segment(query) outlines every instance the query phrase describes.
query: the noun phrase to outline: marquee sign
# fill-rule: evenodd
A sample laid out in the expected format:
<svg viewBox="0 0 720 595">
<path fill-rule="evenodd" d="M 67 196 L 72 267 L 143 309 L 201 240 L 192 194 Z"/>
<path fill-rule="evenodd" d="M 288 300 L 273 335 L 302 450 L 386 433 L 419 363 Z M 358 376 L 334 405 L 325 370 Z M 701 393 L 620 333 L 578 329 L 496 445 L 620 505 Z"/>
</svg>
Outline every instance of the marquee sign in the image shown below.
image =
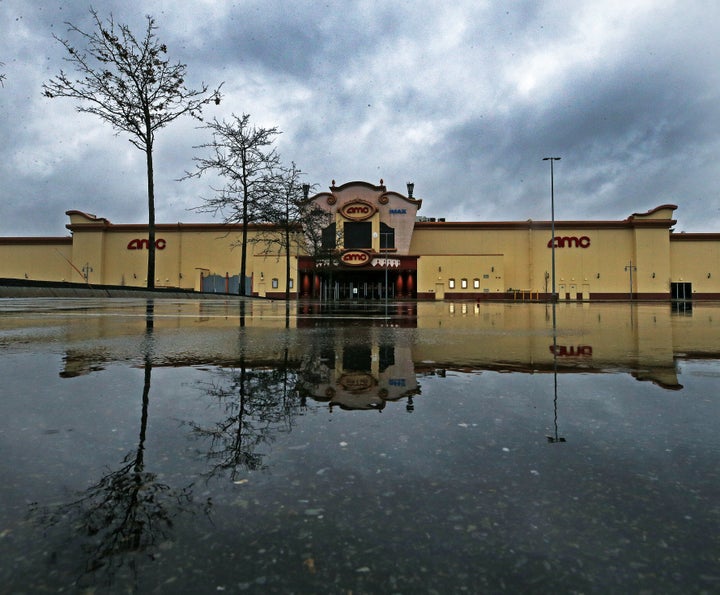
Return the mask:
<svg viewBox="0 0 720 595">
<path fill-rule="evenodd" d="M 359 266 L 364 266 L 370 263 L 371 259 L 371 256 L 369 252 L 362 250 L 347 250 L 340 257 L 340 261 L 345 265 L 354 267 Z"/>
<path fill-rule="evenodd" d="M 358 221 L 366 220 L 374 215 L 377 210 L 375 206 L 365 201 L 359 199 L 354 201 L 347 203 L 341 207 L 340 214 L 347 219 Z"/>
</svg>

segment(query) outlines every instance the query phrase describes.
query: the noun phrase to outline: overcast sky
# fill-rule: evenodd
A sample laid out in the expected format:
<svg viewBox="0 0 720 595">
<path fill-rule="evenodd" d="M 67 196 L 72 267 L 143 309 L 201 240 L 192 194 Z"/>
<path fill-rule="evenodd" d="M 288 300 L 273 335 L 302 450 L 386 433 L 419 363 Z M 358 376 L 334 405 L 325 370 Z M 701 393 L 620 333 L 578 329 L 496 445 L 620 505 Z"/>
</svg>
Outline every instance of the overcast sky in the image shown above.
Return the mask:
<svg viewBox="0 0 720 595">
<path fill-rule="evenodd" d="M 544 156 L 561 156 L 555 167 L 555 219 L 620 219 L 667 203 L 678 204 L 676 231 L 720 231 L 720 2 L 644 0 L 455 0 L 444 7 L 436 0 L 355 1 L 249 0 L 98 0 L 95 5 L 100 15 L 131 26 L 142 38 L 147 13 L 155 17 L 170 58 L 187 64 L 189 86 L 225 84 L 223 103 L 207 108 L 206 116 L 222 118 L 249 113 L 255 125 L 281 129 L 276 146 L 285 162 L 295 161 L 319 191 L 353 180 L 383 183 L 391 190 L 406 193 L 406 182 L 415 182 L 415 197 L 424 199 L 420 214 L 455 221 L 550 220 L 550 171 Z M 95 116 L 77 113 L 72 99 L 45 99 L 40 85 L 68 65 L 54 34 L 74 40 L 67 30 L 67 20 L 86 30 L 92 27 L 87 0 L 0 0 L 0 59 L 5 79 L 1 89 L 0 235 L 66 235 L 67 209 L 79 209 L 122 224 L 147 221 L 144 155 Z M 175 121 L 157 134 L 155 160 L 157 222 L 220 221 L 190 210 L 211 193 L 207 180 L 177 182 L 192 167 L 197 145 L 209 140 L 208 132 L 190 118 Z"/>
</svg>

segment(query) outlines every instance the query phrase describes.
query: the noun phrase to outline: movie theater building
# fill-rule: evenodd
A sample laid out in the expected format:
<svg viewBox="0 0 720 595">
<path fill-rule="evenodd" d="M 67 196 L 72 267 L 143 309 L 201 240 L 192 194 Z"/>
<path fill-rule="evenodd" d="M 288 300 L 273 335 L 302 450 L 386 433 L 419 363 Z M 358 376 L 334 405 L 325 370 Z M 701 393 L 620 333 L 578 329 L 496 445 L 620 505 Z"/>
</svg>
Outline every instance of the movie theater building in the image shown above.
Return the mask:
<svg viewBox="0 0 720 595">
<path fill-rule="evenodd" d="M 454 222 L 417 216 L 423 201 L 414 197 L 411 183 L 405 193 L 388 190 L 381 181 L 379 185 L 363 182 L 349 182 L 312 196 L 310 200 L 327 214 L 319 250 L 314 255 L 296 245 L 291 251 L 291 297 L 325 299 L 514 300 L 549 299 L 552 291 L 552 257 L 555 253 L 556 289 L 560 301 L 623 300 L 720 299 L 720 233 L 674 233 L 676 205 L 662 205 L 644 213 L 635 213 L 622 220 L 596 221 L 556 221 L 553 239 L 551 221 Z M 134 224 L 114 224 L 105 219 L 74 210 L 68 212 L 71 237 L 29 238 L 0 238 L 0 278 L 82 282 L 100 285 L 146 286 L 147 226 Z M 175 223 L 156 225 L 156 286 L 222 293 L 238 293 L 239 282 L 241 226 L 221 224 Z M 277 243 L 270 241 L 280 232 L 269 225 L 251 225 L 245 284 L 248 296 L 284 298 L 285 258 Z"/>
</svg>

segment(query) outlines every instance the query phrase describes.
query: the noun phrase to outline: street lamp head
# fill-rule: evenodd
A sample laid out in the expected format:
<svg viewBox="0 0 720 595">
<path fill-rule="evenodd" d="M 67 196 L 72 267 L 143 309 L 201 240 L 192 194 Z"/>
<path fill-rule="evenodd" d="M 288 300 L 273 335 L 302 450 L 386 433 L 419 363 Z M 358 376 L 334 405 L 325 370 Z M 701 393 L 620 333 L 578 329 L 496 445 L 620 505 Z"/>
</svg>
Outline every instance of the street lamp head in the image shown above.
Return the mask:
<svg viewBox="0 0 720 595">
<path fill-rule="evenodd" d="M 556 160 L 561 160 L 561 157 L 544 157 L 542 160 L 546 161 L 547 160 L 555 161 Z"/>
</svg>

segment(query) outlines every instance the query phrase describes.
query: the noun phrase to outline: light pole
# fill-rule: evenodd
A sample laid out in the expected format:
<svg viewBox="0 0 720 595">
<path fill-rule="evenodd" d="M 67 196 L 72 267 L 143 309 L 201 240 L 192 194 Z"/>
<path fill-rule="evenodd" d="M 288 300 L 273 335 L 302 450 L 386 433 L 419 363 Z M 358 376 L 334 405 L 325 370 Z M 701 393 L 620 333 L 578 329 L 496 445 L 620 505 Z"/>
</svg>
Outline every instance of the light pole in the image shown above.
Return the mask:
<svg viewBox="0 0 720 595">
<path fill-rule="evenodd" d="M 387 252 L 385 255 L 385 315 L 387 318 L 388 302 L 388 267 Z"/>
<path fill-rule="evenodd" d="M 561 157 L 544 157 L 543 161 L 550 161 L 551 185 L 551 250 L 552 284 L 552 300 L 554 303 L 557 299 L 556 290 L 555 258 L 555 227 L 554 204 L 554 161 L 559 161 Z"/>
<path fill-rule="evenodd" d="M 389 253 L 388 251 L 389 237 L 393 234 L 387 231 L 383 232 L 381 230 L 380 234 L 381 242 L 381 251 L 384 247 L 385 251 L 384 255 L 385 291 L 385 314 L 387 317 L 388 301 L 388 265 L 389 267 L 388 258 Z"/>
</svg>

